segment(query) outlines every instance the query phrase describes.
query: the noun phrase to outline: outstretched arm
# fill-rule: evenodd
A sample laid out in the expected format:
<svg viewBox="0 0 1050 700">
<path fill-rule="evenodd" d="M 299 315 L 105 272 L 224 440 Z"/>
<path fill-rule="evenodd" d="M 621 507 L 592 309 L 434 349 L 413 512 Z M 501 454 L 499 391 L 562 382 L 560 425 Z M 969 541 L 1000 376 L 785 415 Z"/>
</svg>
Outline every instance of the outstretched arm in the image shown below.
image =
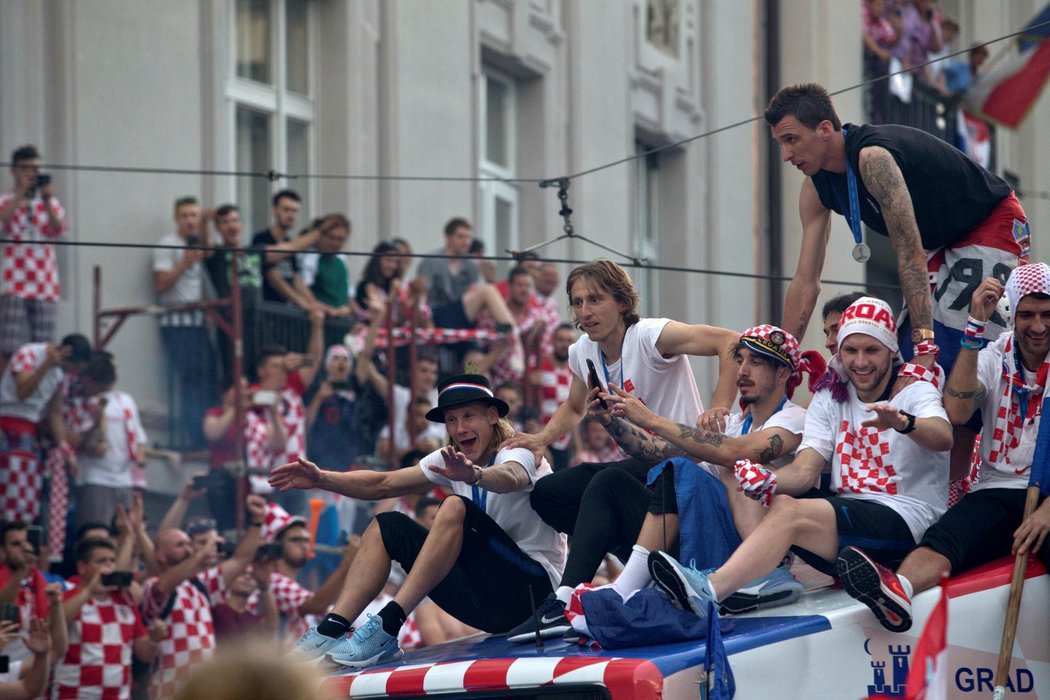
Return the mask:
<svg viewBox="0 0 1050 700">
<path fill-rule="evenodd" d="M 820 292 L 820 278 L 825 260 L 830 231 L 830 212 L 821 202 L 811 179 L 804 180 L 800 194 L 799 209 L 803 232 L 799 258 L 794 276 L 786 291 L 781 327 L 790 332 L 801 342 L 804 336 Z"/>
<path fill-rule="evenodd" d="M 319 488 L 360 500 L 378 500 L 413 493 L 424 493 L 432 488 L 433 484 L 418 466 L 390 472 L 380 472 L 372 470 L 359 470 L 351 472 L 334 472 L 320 469 L 316 464 L 301 458 L 295 462 L 285 464 L 273 470 L 268 483 L 279 490 Z"/>
</svg>

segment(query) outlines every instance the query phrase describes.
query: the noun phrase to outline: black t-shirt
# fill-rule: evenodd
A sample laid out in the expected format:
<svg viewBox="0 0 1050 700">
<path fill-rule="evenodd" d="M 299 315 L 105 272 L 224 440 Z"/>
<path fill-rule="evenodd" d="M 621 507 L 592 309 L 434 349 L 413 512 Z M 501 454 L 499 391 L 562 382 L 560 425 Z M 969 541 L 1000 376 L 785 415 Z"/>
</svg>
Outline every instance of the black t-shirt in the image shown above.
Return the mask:
<svg viewBox="0 0 1050 700">
<path fill-rule="evenodd" d="M 286 281 L 288 285 L 294 288 L 294 279 L 299 273 L 299 263 L 296 254 L 291 254 L 274 263 L 270 263 L 263 258 L 263 298 L 268 301 L 285 302 L 289 301 L 270 285 L 265 275 L 271 268 L 276 269 L 278 275 Z M 252 241 L 252 247 L 261 248 L 279 243 L 268 228 L 254 234 Z"/>
<path fill-rule="evenodd" d="M 856 174 L 861 217 L 864 223 L 880 234 L 889 235 L 877 202 L 865 187 L 859 171 L 859 152 L 863 147 L 878 146 L 885 148 L 894 158 L 901 170 L 908 188 L 924 248 L 931 251 L 962 239 L 978 224 L 989 216 L 994 208 L 1011 193 L 1009 184 L 971 160 L 959 150 L 938 138 L 914 128 L 896 125 L 846 125 L 845 147 L 847 159 Z M 849 201 L 846 175 L 822 170 L 811 177 L 823 206 L 849 218 Z"/>
<path fill-rule="evenodd" d="M 213 255 L 205 260 L 205 267 L 211 281 L 217 297 L 221 299 L 229 298 L 231 294 L 231 260 L 233 253 L 228 249 L 221 247 L 216 247 Z M 262 254 L 247 251 L 238 261 L 238 278 L 243 293 L 256 294 L 262 283 L 261 262 Z"/>
</svg>

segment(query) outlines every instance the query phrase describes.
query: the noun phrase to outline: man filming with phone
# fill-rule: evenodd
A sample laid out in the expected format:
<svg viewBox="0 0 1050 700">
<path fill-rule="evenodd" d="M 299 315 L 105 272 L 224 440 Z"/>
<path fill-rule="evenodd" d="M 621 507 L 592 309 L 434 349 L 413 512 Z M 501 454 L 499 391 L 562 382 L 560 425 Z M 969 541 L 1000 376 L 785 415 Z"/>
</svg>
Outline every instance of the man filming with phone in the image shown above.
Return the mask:
<svg viewBox="0 0 1050 700">
<path fill-rule="evenodd" d="M 11 156 L 11 171 L 14 181 L 12 190 L 0 196 L 0 237 L 8 240 L 0 250 L 0 316 L 3 320 L 0 333 L 0 370 L 20 346 L 33 342 L 49 342 L 55 339 L 56 308 L 60 293 L 58 264 L 53 246 L 44 242 L 59 239 L 68 228 L 64 209 L 54 193 L 50 174 L 40 172 L 41 158 L 36 146 L 26 145 L 16 149 Z"/>
<path fill-rule="evenodd" d="M 159 618 L 145 626 L 135 604 L 127 591 L 132 579 L 130 571 L 116 571 L 117 554 L 115 542 L 107 538 L 92 537 L 80 541 L 76 548 L 78 587 L 67 592 L 62 603 L 69 630 L 69 649 L 54 667 L 55 697 L 100 698 L 130 696 L 132 675 L 132 654 L 141 661 L 151 661 L 157 654 L 160 642 L 168 635 L 168 624 Z"/>
</svg>

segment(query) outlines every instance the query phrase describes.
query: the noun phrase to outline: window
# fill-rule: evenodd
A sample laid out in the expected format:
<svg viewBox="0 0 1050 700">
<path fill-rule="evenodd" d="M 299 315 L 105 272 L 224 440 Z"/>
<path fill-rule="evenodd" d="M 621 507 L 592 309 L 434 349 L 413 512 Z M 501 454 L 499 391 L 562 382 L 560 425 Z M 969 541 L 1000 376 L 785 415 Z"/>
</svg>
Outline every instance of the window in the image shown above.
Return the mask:
<svg viewBox="0 0 1050 700">
<path fill-rule="evenodd" d="M 480 175 L 484 177 L 515 178 L 516 125 L 516 93 L 514 81 L 497 73 L 485 71 L 481 84 L 480 106 L 481 110 Z M 492 180 L 482 182 L 480 188 L 481 219 L 477 233 L 483 240 L 487 255 L 505 255 L 507 249 L 517 249 L 519 244 L 519 194 L 516 184 Z M 498 275 L 502 276 L 509 272 L 509 262 L 502 261 L 497 264 Z"/>
<path fill-rule="evenodd" d="M 659 154 L 641 155 L 650 149 L 641 143 L 636 143 L 636 151 L 639 155 L 634 161 L 635 173 L 635 210 L 636 214 L 635 231 L 632 243 L 633 254 L 638 258 L 653 261 L 658 260 L 657 234 L 659 227 Z M 659 308 L 659 288 L 656 282 L 656 275 L 646 267 L 631 269 L 631 276 L 640 295 L 640 312 L 643 317 L 656 315 L 653 310 Z"/>
<path fill-rule="evenodd" d="M 262 173 L 272 170 L 292 175 L 311 172 L 313 128 L 315 109 L 313 104 L 317 9 L 315 0 L 236 0 L 234 11 L 234 75 L 228 84 L 227 95 L 230 106 L 230 121 L 234 130 L 232 161 L 238 170 Z M 236 195 L 248 232 L 260 229 L 269 224 L 271 194 L 277 189 L 291 187 L 302 195 L 304 212 L 310 210 L 310 180 L 284 178 L 272 183 L 264 178 L 244 178 L 237 180 Z"/>
</svg>

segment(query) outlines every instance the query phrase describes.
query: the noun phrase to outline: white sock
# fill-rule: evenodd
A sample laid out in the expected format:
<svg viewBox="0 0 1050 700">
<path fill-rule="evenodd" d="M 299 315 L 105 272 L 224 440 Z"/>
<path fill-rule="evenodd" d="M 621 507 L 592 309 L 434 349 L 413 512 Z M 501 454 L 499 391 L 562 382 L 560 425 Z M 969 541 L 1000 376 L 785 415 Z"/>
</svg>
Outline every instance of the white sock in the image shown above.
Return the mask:
<svg viewBox="0 0 1050 700">
<path fill-rule="evenodd" d="M 710 576 L 708 576 L 706 585 L 715 603 L 719 603 L 720 599 L 712 581 L 711 580 Z"/>
<path fill-rule="evenodd" d="M 555 592 L 555 597 L 567 607 L 570 601 L 574 587 L 566 586 L 560 586 Z"/>
<path fill-rule="evenodd" d="M 624 568 L 613 584 L 613 589 L 623 598 L 636 591 L 649 585 L 652 581 L 648 568 L 648 562 L 649 550 L 637 544 L 632 547 L 632 552 Z"/>
<path fill-rule="evenodd" d="M 911 582 L 903 575 L 897 574 L 897 577 L 901 584 L 910 602 L 913 595 L 913 587 Z"/>
</svg>

